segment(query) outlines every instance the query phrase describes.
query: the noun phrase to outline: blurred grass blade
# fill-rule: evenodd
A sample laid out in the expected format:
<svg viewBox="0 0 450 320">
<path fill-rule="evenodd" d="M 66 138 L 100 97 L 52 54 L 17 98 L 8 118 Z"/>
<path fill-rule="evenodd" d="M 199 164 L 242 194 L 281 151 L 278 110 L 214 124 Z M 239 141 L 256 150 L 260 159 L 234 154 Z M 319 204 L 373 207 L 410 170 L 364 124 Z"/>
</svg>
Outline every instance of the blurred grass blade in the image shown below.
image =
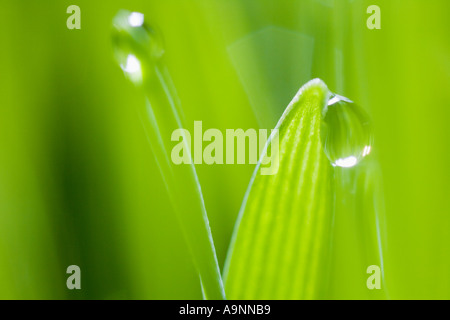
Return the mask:
<svg viewBox="0 0 450 320">
<path fill-rule="evenodd" d="M 153 154 L 157 162 L 166 187 L 196 268 L 200 277 L 204 299 L 225 299 L 221 276 L 207 214 L 199 181 L 192 160 L 190 165 L 176 165 L 172 162 L 170 154 L 173 144 L 171 138 L 174 131 L 183 128 L 183 117 L 180 102 L 170 75 L 164 63 L 164 48 L 161 36 L 158 32 L 144 23 L 144 14 L 120 10 L 114 19 L 113 40 L 116 60 L 123 70 L 129 80 L 137 86 L 146 100 L 146 107 L 140 109 L 141 116 Z M 185 150 L 190 150 L 185 131 L 181 136 Z M 137 26 L 131 23 L 136 16 L 142 19 Z"/>
<path fill-rule="evenodd" d="M 366 159 L 353 168 L 335 168 L 335 221 L 332 232 L 333 244 L 331 259 L 332 268 L 327 293 L 327 298 L 334 299 L 389 299 L 388 289 L 385 279 L 385 268 L 384 258 L 387 247 L 386 221 L 384 203 L 384 193 L 382 183 L 382 173 L 376 160 L 374 157 Z M 381 271 L 381 278 L 380 289 L 374 290 L 368 290 L 367 286 L 363 285 L 368 280 L 367 268 L 373 265 L 379 266 Z"/>
<path fill-rule="evenodd" d="M 233 236 L 224 271 L 225 287 L 228 299 L 306 299 L 321 298 L 328 273 L 326 257 L 330 246 L 330 229 L 333 218 L 333 171 L 328 159 L 322 149 L 320 138 L 321 114 L 330 94 L 326 85 L 320 79 L 315 79 L 303 86 L 288 106 L 277 126 L 279 137 L 279 172 L 274 175 L 260 175 L 261 165 L 257 166 L 255 173 L 247 191 Z M 272 148 L 270 139 L 267 149 Z"/>
<path fill-rule="evenodd" d="M 269 26 L 253 32 L 236 41 L 228 47 L 228 53 L 244 88 L 249 98 L 251 106 L 261 128 L 273 128 L 292 96 L 298 89 L 298 84 L 307 82 L 311 77 L 311 71 L 314 47 L 314 38 L 302 33 L 275 26 Z"/>
</svg>

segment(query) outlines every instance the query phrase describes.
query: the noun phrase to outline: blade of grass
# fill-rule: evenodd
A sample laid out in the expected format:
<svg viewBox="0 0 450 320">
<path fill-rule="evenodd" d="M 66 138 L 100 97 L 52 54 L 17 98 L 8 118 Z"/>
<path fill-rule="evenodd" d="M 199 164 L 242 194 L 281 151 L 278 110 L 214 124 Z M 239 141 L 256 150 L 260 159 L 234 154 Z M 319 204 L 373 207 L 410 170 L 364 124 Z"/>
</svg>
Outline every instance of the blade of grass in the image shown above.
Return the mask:
<svg viewBox="0 0 450 320">
<path fill-rule="evenodd" d="M 200 277 L 204 299 L 224 299 L 225 295 L 208 218 L 199 181 L 192 160 L 190 165 L 176 165 L 171 161 L 172 137 L 174 130 L 183 128 L 181 106 L 170 75 L 163 61 L 164 48 L 157 32 L 142 22 L 137 25 L 129 25 L 133 13 L 123 10 L 116 15 L 113 24 L 115 29 L 113 38 L 116 51 L 116 58 L 124 71 L 129 72 L 128 77 L 140 90 L 146 101 L 145 108 L 140 109 L 141 118 L 150 144 L 165 184 L 193 260 Z M 186 150 L 190 150 L 186 134 L 183 130 L 182 142 Z M 128 68 L 123 66 L 123 62 L 127 65 L 130 61 L 134 63 Z"/>
<path fill-rule="evenodd" d="M 323 280 L 328 273 L 326 261 L 331 239 L 329 231 L 333 221 L 333 171 L 328 159 L 322 150 L 320 139 L 320 130 L 322 111 L 330 94 L 325 84 L 320 79 L 315 79 L 303 86 L 289 105 L 277 125 L 279 137 L 279 172 L 274 175 L 260 175 L 261 159 L 256 169 L 244 200 L 231 243 L 224 271 L 225 288 L 229 299 L 307 299 L 320 298 L 324 287 Z M 271 139 L 267 146 L 267 153 L 271 147 Z"/>
</svg>

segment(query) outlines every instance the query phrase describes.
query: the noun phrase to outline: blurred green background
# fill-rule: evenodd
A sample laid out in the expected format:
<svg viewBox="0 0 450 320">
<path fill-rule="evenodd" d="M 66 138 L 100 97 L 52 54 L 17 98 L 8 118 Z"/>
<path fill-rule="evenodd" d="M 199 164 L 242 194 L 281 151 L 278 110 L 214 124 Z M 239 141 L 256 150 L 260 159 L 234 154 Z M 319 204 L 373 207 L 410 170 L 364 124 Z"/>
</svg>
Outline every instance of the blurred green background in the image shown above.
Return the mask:
<svg viewBox="0 0 450 320">
<path fill-rule="evenodd" d="M 150 24 L 158 27 L 164 36 L 166 61 L 181 99 L 189 130 L 195 120 L 203 120 L 203 128 L 272 128 L 300 85 L 315 77 L 323 79 L 332 91 L 345 95 L 359 104 L 372 116 L 375 128 L 374 153 L 379 162 L 383 178 L 386 211 L 387 249 L 384 256 L 386 281 L 390 299 L 450 299 L 450 213 L 449 188 L 450 105 L 448 98 L 450 79 L 450 2 L 445 0 L 360 0 L 195 0 L 27 1 L 2 0 L 0 9 L 0 299 L 201 299 L 200 285 L 136 111 L 145 100 L 124 77 L 113 58 L 111 39 L 111 21 L 119 9 L 143 12 Z M 197 169 L 207 208 L 219 262 L 222 268 L 237 214 L 254 167 L 250 165 L 199 165 Z M 73 264 L 81 267 L 82 290 L 69 291 L 66 287 L 66 267 Z M 81 30 L 68 30 L 66 8 L 74 3 L 81 8 Z M 381 30 L 368 30 L 366 7 L 374 4 L 381 7 Z M 354 297 L 344 279 L 337 275 L 333 283 L 333 298 Z"/>
</svg>

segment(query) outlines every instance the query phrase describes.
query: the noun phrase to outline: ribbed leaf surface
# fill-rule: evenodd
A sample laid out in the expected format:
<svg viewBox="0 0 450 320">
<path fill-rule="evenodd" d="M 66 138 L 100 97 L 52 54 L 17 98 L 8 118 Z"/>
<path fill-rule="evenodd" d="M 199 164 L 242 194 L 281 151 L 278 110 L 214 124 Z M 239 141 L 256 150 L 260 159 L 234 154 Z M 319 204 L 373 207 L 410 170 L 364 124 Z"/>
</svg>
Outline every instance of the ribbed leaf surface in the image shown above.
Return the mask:
<svg viewBox="0 0 450 320">
<path fill-rule="evenodd" d="M 291 102 L 277 125 L 279 137 L 279 171 L 273 175 L 261 175 L 262 164 L 258 165 L 244 200 L 230 247 L 224 272 L 226 282 L 225 287 L 228 299 L 307 299 L 320 298 L 327 275 L 327 255 L 330 245 L 330 228 L 333 218 L 332 166 L 322 149 L 320 138 L 321 112 L 330 94 L 325 84 L 320 79 L 315 79 L 303 86 Z M 272 153 L 274 148 L 272 139 L 267 149 Z"/>
</svg>

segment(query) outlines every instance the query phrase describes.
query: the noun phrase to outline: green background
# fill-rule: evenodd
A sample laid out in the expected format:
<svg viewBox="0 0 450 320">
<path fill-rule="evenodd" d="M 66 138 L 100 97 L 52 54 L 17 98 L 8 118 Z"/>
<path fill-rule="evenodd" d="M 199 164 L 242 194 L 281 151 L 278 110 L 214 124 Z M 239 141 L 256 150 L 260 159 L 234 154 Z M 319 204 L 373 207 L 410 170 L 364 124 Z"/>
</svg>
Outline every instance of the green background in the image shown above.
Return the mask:
<svg viewBox="0 0 450 320">
<path fill-rule="evenodd" d="M 386 281 L 390 299 L 450 299 L 449 207 L 450 113 L 448 95 L 450 84 L 450 3 L 445 0 L 338 0 L 258 1 L 254 0 L 74 1 L 24 1 L 2 0 L 0 8 L 0 299 L 201 299 L 200 285 L 136 111 L 145 100 L 126 79 L 114 60 L 111 42 L 111 21 L 119 9 L 144 12 L 148 24 L 159 27 L 164 37 L 167 66 L 171 73 L 182 103 L 188 129 L 192 129 L 194 120 L 203 120 L 203 128 L 270 128 L 275 124 L 287 104 L 301 85 L 315 77 L 323 79 L 330 89 L 355 101 L 371 114 L 375 129 L 374 155 L 378 158 L 383 180 L 386 212 L 387 250 L 384 254 Z M 237 214 L 254 167 L 250 165 L 201 165 L 197 167 L 219 260 L 222 268 Z M 82 290 L 69 291 L 66 287 L 66 267 L 73 264 L 80 266 L 82 274 Z M 333 298 L 366 298 L 352 292 L 338 273 L 333 282 Z M 381 7 L 381 30 L 368 30 L 366 8 L 373 3 Z M 81 30 L 68 30 L 66 8 L 74 3 L 81 8 Z"/>
</svg>

